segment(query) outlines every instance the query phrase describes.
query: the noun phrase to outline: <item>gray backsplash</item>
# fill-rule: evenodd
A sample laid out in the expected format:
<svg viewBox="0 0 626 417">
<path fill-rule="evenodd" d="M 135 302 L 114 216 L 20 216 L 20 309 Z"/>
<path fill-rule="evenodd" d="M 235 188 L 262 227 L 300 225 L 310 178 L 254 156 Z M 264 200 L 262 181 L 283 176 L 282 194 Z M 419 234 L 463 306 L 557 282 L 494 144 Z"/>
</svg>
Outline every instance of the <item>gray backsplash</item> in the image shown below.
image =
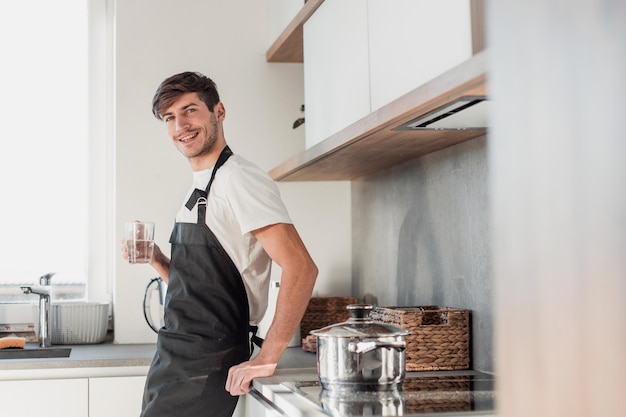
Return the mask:
<svg viewBox="0 0 626 417">
<path fill-rule="evenodd" d="M 360 297 L 374 297 L 379 305 L 402 305 L 406 306 L 435 305 L 470 309 L 472 313 L 472 357 L 474 369 L 493 372 L 492 268 L 489 221 L 487 147 L 486 138 L 482 137 L 422 157 L 352 182 L 353 294 Z"/>
</svg>

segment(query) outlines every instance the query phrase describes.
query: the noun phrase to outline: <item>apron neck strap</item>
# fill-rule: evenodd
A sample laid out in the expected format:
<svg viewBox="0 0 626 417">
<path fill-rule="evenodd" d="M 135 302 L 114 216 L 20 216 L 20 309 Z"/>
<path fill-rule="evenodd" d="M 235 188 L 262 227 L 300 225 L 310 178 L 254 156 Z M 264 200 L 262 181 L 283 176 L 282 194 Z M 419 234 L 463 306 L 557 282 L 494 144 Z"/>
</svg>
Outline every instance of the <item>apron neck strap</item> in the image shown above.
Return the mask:
<svg viewBox="0 0 626 417">
<path fill-rule="evenodd" d="M 214 168 L 212 172 L 212 174 L 205 191 L 207 196 L 208 196 L 209 191 L 216 174 L 217 170 L 227 161 L 229 157 L 233 155 L 232 151 L 231 150 L 228 146 L 225 146 L 225 147 L 220 154 Z"/>
<path fill-rule="evenodd" d="M 212 172 L 211 177 L 209 181 L 205 191 L 200 193 L 203 194 L 196 200 L 198 205 L 198 215 L 197 224 L 206 224 L 206 217 L 207 199 L 209 192 L 217 171 L 228 159 L 233 154 L 229 147 L 225 145 L 225 147 L 220 154 Z M 194 192 L 196 195 L 195 191 L 202 191 L 196 189 Z"/>
<path fill-rule="evenodd" d="M 212 182 L 213 182 L 217 169 L 222 166 L 225 162 L 232 154 L 232 152 L 228 146 L 226 146 L 219 156 L 215 166 L 212 173 L 210 180 L 205 190 L 195 188 L 185 205 L 190 212 L 196 205 L 206 205 L 206 199 Z"/>
</svg>

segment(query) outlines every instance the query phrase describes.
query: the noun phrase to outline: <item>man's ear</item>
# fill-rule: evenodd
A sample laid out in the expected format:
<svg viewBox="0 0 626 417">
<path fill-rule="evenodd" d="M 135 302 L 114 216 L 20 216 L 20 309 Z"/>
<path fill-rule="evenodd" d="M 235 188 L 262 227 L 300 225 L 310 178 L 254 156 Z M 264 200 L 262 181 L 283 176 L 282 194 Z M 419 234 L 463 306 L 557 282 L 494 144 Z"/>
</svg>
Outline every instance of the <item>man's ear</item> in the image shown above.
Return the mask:
<svg viewBox="0 0 626 417">
<path fill-rule="evenodd" d="M 217 120 L 221 122 L 225 119 L 226 113 L 225 108 L 222 102 L 220 101 L 214 106 L 213 111 L 217 118 Z"/>
</svg>

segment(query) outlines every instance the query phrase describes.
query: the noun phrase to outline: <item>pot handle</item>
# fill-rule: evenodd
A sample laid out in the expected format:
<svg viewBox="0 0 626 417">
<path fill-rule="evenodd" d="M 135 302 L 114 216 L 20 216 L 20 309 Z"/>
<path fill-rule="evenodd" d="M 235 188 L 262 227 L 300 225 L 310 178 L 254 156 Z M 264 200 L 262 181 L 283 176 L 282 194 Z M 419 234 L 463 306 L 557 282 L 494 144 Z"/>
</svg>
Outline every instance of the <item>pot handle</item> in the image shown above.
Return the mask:
<svg viewBox="0 0 626 417">
<path fill-rule="evenodd" d="M 401 342 L 395 342 L 397 343 L 389 342 L 381 342 L 371 341 L 365 342 L 362 341 L 358 342 L 350 342 L 347 347 L 349 352 L 360 353 L 366 353 L 379 348 L 390 348 L 395 349 L 398 351 L 402 351 L 406 349 L 405 343 Z"/>
</svg>

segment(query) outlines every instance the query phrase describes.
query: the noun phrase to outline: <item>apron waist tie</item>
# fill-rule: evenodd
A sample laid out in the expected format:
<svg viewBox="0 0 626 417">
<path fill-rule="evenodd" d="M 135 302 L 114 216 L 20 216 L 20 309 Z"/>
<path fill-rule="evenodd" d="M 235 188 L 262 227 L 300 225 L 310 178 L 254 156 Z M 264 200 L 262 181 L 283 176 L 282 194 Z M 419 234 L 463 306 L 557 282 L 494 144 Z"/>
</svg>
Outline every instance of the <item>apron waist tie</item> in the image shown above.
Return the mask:
<svg viewBox="0 0 626 417">
<path fill-rule="evenodd" d="M 250 339 L 250 357 L 251 357 L 254 351 L 254 345 L 259 346 L 257 347 L 261 348 L 264 341 L 264 339 L 256 335 L 256 334 L 258 330 L 258 326 L 255 326 L 249 325 L 249 332 L 253 334 L 252 335 Z"/>
</svg>

